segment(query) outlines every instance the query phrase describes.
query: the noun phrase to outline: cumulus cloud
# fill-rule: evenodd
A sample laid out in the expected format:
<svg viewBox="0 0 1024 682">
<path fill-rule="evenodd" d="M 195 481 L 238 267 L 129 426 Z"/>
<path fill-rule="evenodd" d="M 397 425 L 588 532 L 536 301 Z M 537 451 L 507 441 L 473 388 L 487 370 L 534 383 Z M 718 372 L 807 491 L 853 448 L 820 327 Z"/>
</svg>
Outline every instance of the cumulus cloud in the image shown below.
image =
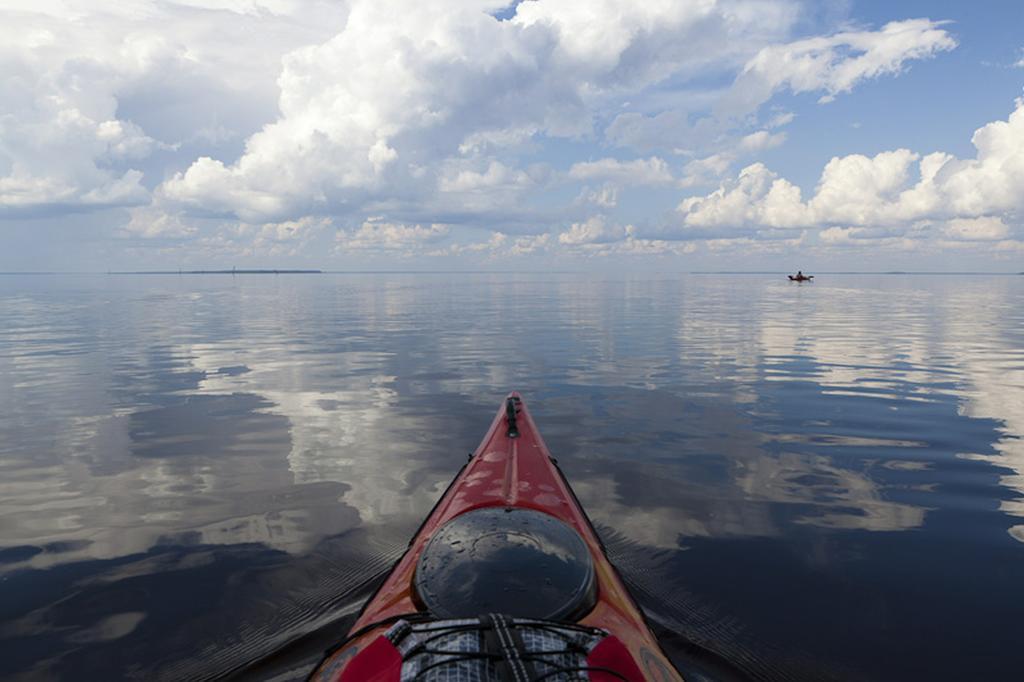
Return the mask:
<svg viewBox="0 0 1024 682">
<path fill-rule="evenodd" d="M 308 216 L 297 220 L 269 223 L 250 227 L 256 232 L 256 245 L 293 243 L 297 241 L 307 240 L 313 235 L 329 228 L 334 224 L 329 218 Z"/>
<path fill-rule="evenodd" d="M 98 5 L 87 0 L 68 0 L 58 3 L 35 3 L 0 11 L 0 216 L 69 212 L 118 206 L 137 206 L 151 200 L 145 178 L 148 158 L 156 152 L 175 152 L 202 129 L 228 131 L 218 117 L 235 126 L 245 121 L 244 111 L 258 110 L 252 95 L 259 92 L 273 106 L 273 82 L 279 70 L 279 55 L 318 34 L 307 24 L 340 13 L 313 2 L 300 8 L 285 2 L 226 2 L 191 0 L 187 3 L 165 3 L 153 0 Z M 234 39 L 247 32 L 261 35 L 261 42 Z"/>
<path fill-rule="evenodd" d="M 715 154 L 688 162 L 683 169 L 683 175 L 679 182 L 679 186 L 685 188 L 708 184 L 721 178 L 729 169 L 735 158 L 734 154 L 726 153 Z"/>
<path fill-rule="evenodd" d="M 488 239 L 481 241 L 452 241 L 423 252 L 426 257 L 472 256 L 477 261 L 489 261 L 528 256 L 540 256 L 544 258 L 557 258 L 682 255 L 696 252 L 701 247 L 696 241 L 682 241 L 642 237 L 633 225 L 622 225 L 602 215 L 595 215 L 583 221 L 574 223 L 561 232 L 551 232 L 513 237 L 499 231 L 491 233 Z"/>
<path fill-rule="evenodd" d="M 858 235 L 865 228 L 851 228 L 832 227 L 821 230 L 819 234 L 819 239 L 826 244 L 847 244 L 857 239 Z"/>
<path fill-rule="evenodd" d="M 437 242 L 448 236 L 450 228 L 446 225 L 436 224 L 424 226 L 418 224 L 410 225 L 372 220 L 367 220 L 357 229 L 349 231 L 343 230 L 338 232 L 335 237 L 336 249 L 343 252 L 354 251 L 384 251 L 412 253 L 412 249 Z"/>
<path fill-rule="evenodd" d="M 1015 109 L 1005 121 L 994 121 L 978 129 L 971 138 L 977 153 L 973 159 L 959 159 L 942 151 L 921 155 L 905 149 L 883 152 L 871 157 L 856 154 L 831 159 L 824 168 L 813 196 L 804 202 L 800 188 L 758 163 L 752 164 L 708 195 L 685 198 L 678 206 L 684 226 L 706 228 L 754 227 L 797 228 L 814 226 L 861 227 L 909 226 L 920 221 L 948 221 L 947 236 L 956 239 L 1002 239 L 1009 233 L 1002 218 L 1024 207 L 1024 100 L 1017 100 Z M 833 243 L 842 235 L 856 237 L 856 232 L 827 231 Z"/>
<path fill-rule="evenodd" d="M 113 119 L 113 107 L 100 107 L 91 112 L 63 101 L 52 93 L 35 100 L 21 100 L 17 83 L 0 86 L 0 97 L 8 107 L 20 109 L 16 114 L 0 116 L 0 212 L 15 215 L 30 214 L 40 209 L 77 210 L 115 206 L 139 205 L 148 201 L 148 191 L 141 185 L 142 171 L 121 165 L 148 152 L 155 142 L 142 134 L 136 126 Z"/>
<path fill-rule="evenodd" d="M 576 256 L 581 255 L 589 257 L 613 257 L 683 255 L 696 252 L 701 246 L 696 242 L 686 242 L 642 237 L 638 236 L 634 227 L 629 225 L 624 227 L 612 226 L 614 233 L 602 235 L 590 241 L 577 242 L 565 241 L 561 237 L 573 238 L 578 236 L 571 230 L 560 235 L 560 243 L 566 253 Z M 585 240 L 591 235 L 581 235 Z"/>
<path fill-rule="evenodd" d="M 640 236 L 636 227 L 630 224 L 622 225 L 610 220 L 604 215 L 595 215 L 582 222 L 573 223 L 568 229 L 558 234 L 557 242 L 563 253 L 593 257 L 682 255 L 696 252 L 699 247 L 696 242 L 684 242 Z"/>
<path fill-rule="evenodd" d="M 526 172 L 511 168 L 496 160 L 491 160 L 485 170 L 478 170 L 459 168 L 462 164 L 453 164 L 443 172 L 439 180 L 439 188 L 442 192 L 453 193 L 490 192 L 497 189 L 514 190 L 524 189 L 532 184 L 532 180 Z"/>
<path fill-rule="evenodd" d="M 839 227 L 832 227 L 820 231 L 818 237 L 820 242 L 827 247 L 862 248 L 911 251 L 921 246 L 926 235 L 920 228 L 917 234 L 895 234 L 890 230 L 856 227 L 843 228 Z M 925 228 L 926 224 L 918 227 Z"/>
<path fill-rule="evenodd" d="M 467 254 L 471 254 L 477 257 L 491 257 L 503 250 L 509 241 L 508 236 L 500 231 L 494 231 L 488 240 L 465 243 L 454 243 L 428 251 L 425 255 L 432 257 L 440 257 Z"/>
<path fill-rule="evenodd" d="M 687 188 L 710 184 L 719 181 L 739 158 L 780 146 L 786 138 L 786 132 L 772 133 L 767 129 L 754 132 L 741 137 L 724 150 L 714 154 L 688 162 L 684 167 L 682 177 L 678 183 L 680 187 Z"/>
<path fill-rule="evenodd" d="M 551 239 L 551 235 L 546 233 L 539 235 L 534 235 L 519 237 L 510 241 L 508 249 L 509 254 L 514 256 L 529 255 L 547 247 Z"/>
<path fill-rule="evenodd" d="M 940 23 L 922 19 L 792 41 L 794 29 L 804 25 L 798 0 L 640 3 L 614 0 L 579 3 L 539 0 L 511 5 L 505 0 L 350 0 L 141 0 L 101 6 L 87 0 L 66 0 L 3 13 L 0 35 L 0 218 L 119 207 L 121 235 L 164 249 L 172 239 L 232 253 L 291 253 L 336 226 L 334 253 L 382 254 L 683 253 L 694 248 L 692 233 L 664 240 L 644 238 L 612 214 L 635 210 L 637 196 L 667 195 L 672 186 L 715 190 L 679 204 L 685 227 L 713 231 L 723 226 L 775 230 L 764 239 L 797 239 L 792 229 L 824 225 L 853 229 L 928 216 L 951 242 L 1008 244 L 1016 225 L 997 208 L 1018 179 L 1015 118 L 977 134 L 978 159 L 964 162 L 944 153 L 921 156 L 905 150 L 832 159 L 811 199 L 804 201 L 799 187 L 752 159 L 784 143 L 793 112 L 760 106 L 778 92 L 815 92 L 825 100 L 956 46 Z M 450 227 L 485 230 L 483 240 L 461 243 Z M 999 217 L 1004 233 L 992 223 L 955 223 Z M 735 234 L 717 240 L 737 244 Z"/>
<path fill-rule="evenodd" d="M 742 137 L 739 141 L 739 149 L 744 152 L 757 152 L 777 147 L 784 143 L 787 134 L 783 132 L 775 133 L 771 133 L 767 130 L 760 130 Z"/>
<path fill-rule="evenodd" d="M 191 225 L 180 215 L 168 212 L 156 205 L 148 205 L 134 208 L 130 210 L 130 219 L 123 229 L 123 236 L 145 238 L 170 238 L 187 237 L 195 234 L 197 230 L 195 226 Z"/>
<path fill-rule="evenodd" d="M 627 228 L 617 225 L 609 224 L 603 216 L 594 216 L 581 223 L 573 223 L 569 229 L 558 236 L 559 243 L 566 245 L 577 245 L 613 242 L 622 240 L 627 235 Z"/>
<path fill-rule="evenodd" d="M 966 241 L 986 241 L 1003 240 L 1010 236 L 1010 229 L 999 216 L 987 216 L 978 218 L 959 218 L 948 221 L 944 231 L 945 236 L 950 239 Z"/>
<path fill-rule="evenodd" d="M 576 201 L 577 204 L 595 206 L 601 208 L 608 209 L 617 207 L 619 191 L 617 187 L 609 182 L 600 187 L 595 189 L 588 186 L 584 187 Z"/>
<path fill-rule="evenodd" d="M 532 255 L 549 252 L 554 244 L 550 233 L 545 233 L 512 237 L 500 231 L 494 231 L 486 241 L 456 242 L 450 243 L 425 252 L 425 256 L 436 257 L 470 255 L 477 260 L 485 260 L 504 259 Z"/>
<path fill-rule="evenodd" d="M 574 179 L 587 181 L 600 180 L 610 181 L 620 185 L 653 185 L 670 183 L 674 179 L 667 164 L 662 158 L 652 157 L 648 159 L 638 159 L 630 161 L 622 161 L 612 158 L 607 158 L 596 161 L 580 162 L 575 164 L 570 168 L 569 177 Z"/>
<path fill-rule="evenodd" d="M 462 181 L 442 175 L 450 159 L 502 151 L 503 146 L 541 137 L 570 137 L 589 134 L 597 108 L 609 98 L 640 90 L 670 75 L 718 60 L 749 57 L 750 45 L 784 34 L 795 18 L 791 3 L 780 0 L 727 3 L 632 3 L 611 1 L 579 4 L 543 0 L 519 4 L 513 17 L 501 22 L 492 16 L 505 2 L 482 0 L 454 5 L 437 1 L 384 2 L 354 0 L 344 28 L 327 42 L 294 51 L 286 57 L 280 79 L 280 117 L 247 140 L 245 152 L 236 162 L 203 157 L 164 184 L 166 195 L 192 211 L 210 211 L 254 220 L 260 215 L 277 219 L 307 212 L 343 211 L 384 198 L 423 205 L 435 190 L 457 192 Z"/>
<path fill-rule="evenodd" d="M 81 209 L 91 207 L 139 204 L 147 200 L 147 192 L 140 184 L 142 172 L 122 165 L 148 153 L 155 143 L 132 122 L 117 120 L 116 103 L 109 95 L 109 88 L 82 87 L 77 83 L 90 83 L 99 73 L 102 81 L 129 78 L 136 65 L 122 61 L 96 59 L 84 62 L 70 62 L 65 42 L 76 37 L 48 28 L 43 20 L 32 30 L 10 25 L 0 27 L 0 104 L 0 211 L 27 213 L 39 208 Z"/>
<path fill-rule="evenodd" d="M 743 169 L 735 180 L 726 183 L 709 195 L 685 198 L 677 208 L 683 215 L 683 224 L 694 227 L 750 226 L 786 228 L 806 226 L 812 222 L 808 209 L 801 201 L 801 189 L 775 174 L 760 163 L 755 163 Z"/>
</svg>

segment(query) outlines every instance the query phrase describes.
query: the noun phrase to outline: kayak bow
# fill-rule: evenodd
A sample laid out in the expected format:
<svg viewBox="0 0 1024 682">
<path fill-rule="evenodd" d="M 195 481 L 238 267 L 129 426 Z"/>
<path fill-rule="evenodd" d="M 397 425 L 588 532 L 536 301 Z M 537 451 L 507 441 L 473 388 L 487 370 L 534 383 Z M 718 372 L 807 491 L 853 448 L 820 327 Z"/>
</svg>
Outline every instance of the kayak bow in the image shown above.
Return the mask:
<svg viewBox="0 0 1024 682">
<path fill-rule="evenodd" d="M 568 680 L 681 682 L 607 556 L 594 529 L 544 443 L 521 397 L 513 392 L 504 401 L 487 434 L 412 539 L 406 552 L 365 606 L 344 642 L 330 651 L 310 679 L 327 682 L 398 682 L 402 680 L 496 680 L 518 682 L 541 679 L 556 682 Z"/>
</svg>

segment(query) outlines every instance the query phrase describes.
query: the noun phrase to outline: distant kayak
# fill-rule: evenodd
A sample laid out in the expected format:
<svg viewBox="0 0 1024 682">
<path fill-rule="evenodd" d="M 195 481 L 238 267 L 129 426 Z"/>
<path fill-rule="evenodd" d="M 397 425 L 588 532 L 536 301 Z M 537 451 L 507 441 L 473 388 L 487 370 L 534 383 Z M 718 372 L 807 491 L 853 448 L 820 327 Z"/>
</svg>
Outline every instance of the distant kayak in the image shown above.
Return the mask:
<svg viewBox="0 0 1024 682">
<path fill-rule="evenodd" d="M 812 280 L 814 276 L 813 275 L 809 276 L 801 275 L 788 275 L 788 279 L 791 281 L 795 281 L 799 282 L 808 281 Z"/>
<path fill-rule="evenodd" d="M 345 641 L 330 650 L 310 679 L 315 681 L 374 682 L 473 680 L 567 682 L 571 680 L 681 682 L 681 677 L 659 647 L 640 610 L 607 557 L 597 534 L 545 445 L 518 393 L 511 393 L 504 402 L 482 442 L 442 496 L 378 591 L 367 602 Z"/>
</svg>

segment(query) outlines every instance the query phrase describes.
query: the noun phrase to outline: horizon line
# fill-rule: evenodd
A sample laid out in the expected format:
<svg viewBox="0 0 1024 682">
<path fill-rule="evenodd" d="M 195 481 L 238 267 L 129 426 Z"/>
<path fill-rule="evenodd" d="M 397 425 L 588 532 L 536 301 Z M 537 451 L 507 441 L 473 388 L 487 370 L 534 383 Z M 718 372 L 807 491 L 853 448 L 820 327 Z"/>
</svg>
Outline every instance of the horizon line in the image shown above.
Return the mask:
<svg viewBox="0 0 1024 682">
<path fill-rule="evenodd" d="M 95 271 L 71 271 L 55 270 L 25 271 L 0 271 L 0 276 L 25 275 L 41 276 L 50 275 L 165 275 L 248 274 L 614 274 L 610 273 L 596 273 L 591 270 L 415 270 L 390 269 L 368 270 L 334 270 L 287 268 L 278 269 L 256 268 L 239 269 L 189 270 Z M 870 275 L 874 276 L 913 275 L 948 275 L 952 276 L 973 275 L 1024 275 L 1024 271 L 965 271 L 897 270 L 875 271 L 847 270 L 807 270 L 820 275 Z M 653 271 L 659 274 L 725 275 L 788 275 L 791 271 L 775 270 L 679 270 L 675 271 Z M 622 270 L 617 274 L 635 274 L 630 270 Z"/>
</svg>

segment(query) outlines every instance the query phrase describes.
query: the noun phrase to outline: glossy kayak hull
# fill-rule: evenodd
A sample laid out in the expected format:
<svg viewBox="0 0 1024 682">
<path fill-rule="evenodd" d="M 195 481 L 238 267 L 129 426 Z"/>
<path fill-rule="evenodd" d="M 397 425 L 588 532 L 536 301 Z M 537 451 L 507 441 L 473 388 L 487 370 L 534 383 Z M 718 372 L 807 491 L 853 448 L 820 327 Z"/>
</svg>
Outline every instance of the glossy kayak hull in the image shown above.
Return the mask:
<svg viewBox="0 0 1024 682">
<path fill-rule="evenodd" d="M 574 530 L 584 542 L 592 558 L 596 597 L 593 608 L 573 622 L 605 630 L 621 640 L 646 679 L 658 682 L 675 682 L 681 679 L 651 633 L 640 610 L 607 557 L 595 530 L 549 452 L 520 396 L 512 392 L 503 404 L 480 445 L 443 495 L 411 541 L 409 547 L 378 590 L 365 606 L 349 634 L 350 640 L 326 659 L 311 680 L 338 680 L 341 659 L 351 660 L 355 652 L 366 647 L 400 617 L 426 611 L 415 587 L 415 574 L 419 558 L 433 535 L 453 519 L 474 510 L 491 507 L 532 510 L 554 517 Z M 516 408 L 511 418 L 508 413 L 510 401 Z"/>
</svg>

